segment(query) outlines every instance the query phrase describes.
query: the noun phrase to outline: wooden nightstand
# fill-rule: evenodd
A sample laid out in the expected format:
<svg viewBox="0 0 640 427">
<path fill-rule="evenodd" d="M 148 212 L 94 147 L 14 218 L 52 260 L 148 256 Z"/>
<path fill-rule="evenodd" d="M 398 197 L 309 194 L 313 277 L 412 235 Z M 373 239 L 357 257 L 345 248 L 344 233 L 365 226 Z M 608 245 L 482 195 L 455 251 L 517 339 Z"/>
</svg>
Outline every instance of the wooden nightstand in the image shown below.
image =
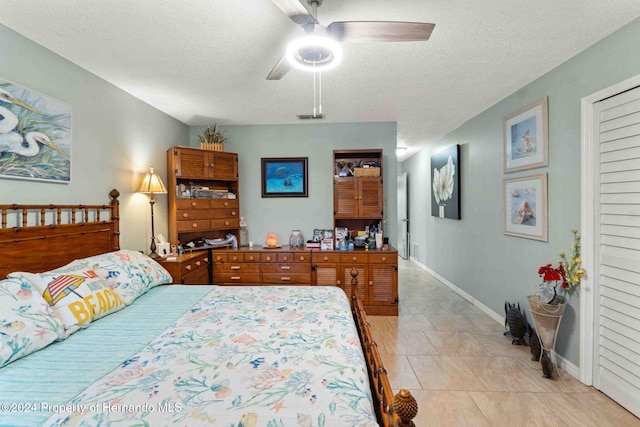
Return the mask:
<svg viewBox="0 0 640 427">
<path fill-rule="evenodd" d="M 212 283 L 211 276 L 210 252 L 207 250 L 190 252 L 178 256 L 172 259 L 156 259 L 171 275 L 174 283 L 178 284 L 197 285 L 207 285 Z"/>
</svg>

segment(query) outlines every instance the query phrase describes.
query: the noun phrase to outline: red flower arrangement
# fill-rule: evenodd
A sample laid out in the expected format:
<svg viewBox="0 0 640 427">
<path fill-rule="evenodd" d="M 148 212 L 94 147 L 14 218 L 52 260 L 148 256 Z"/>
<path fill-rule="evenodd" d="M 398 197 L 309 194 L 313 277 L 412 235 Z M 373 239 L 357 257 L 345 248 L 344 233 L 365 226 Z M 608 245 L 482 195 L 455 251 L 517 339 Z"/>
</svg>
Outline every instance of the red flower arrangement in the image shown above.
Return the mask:
<svg viewBox="0 0 640 427">
<path fill-rule="evenodd" d="M 559 281 L 562 281 L 559 286 L 562 288 L 566 288 L 568 283 L 567 282 L 563 265 L 561 263 L 557 268 L 553 268 L 551 263 L 546 265 L 539 268 L 538 273 L 543 279 L 544 282 L 548 282 L 555 281 L 557 287 Z"/>
<path fill-rule="evenodd" d="M 542 288 L 548 288 L 551 282 L 555 282 L 551 291 L 555 296 L 555 290 L 558 286 L 564 290 L 564 296 L 568 296 L 570 290 L 580 285 L 581 280 L 585 273 L 584 269 L 581 266 L 582 261 L 580 257 L 580 248 L 581 250 L 580 237 L 575 229 L 573 229 L 574 240 L 572 244 L 572 252 L 569 260 L 564 253 L 559 253 L 560 259 L 557 268 L 552 267 L 552 264 L 548 264 L 539 268 L 538 273 L 543 279 Z"/>
</svg>

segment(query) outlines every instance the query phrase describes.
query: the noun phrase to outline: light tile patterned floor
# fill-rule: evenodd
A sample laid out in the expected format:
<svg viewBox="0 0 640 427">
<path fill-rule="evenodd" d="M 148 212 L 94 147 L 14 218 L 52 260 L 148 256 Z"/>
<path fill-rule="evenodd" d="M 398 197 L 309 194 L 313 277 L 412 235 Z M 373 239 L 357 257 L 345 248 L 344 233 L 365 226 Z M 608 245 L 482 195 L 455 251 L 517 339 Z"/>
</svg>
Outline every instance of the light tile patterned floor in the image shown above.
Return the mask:
<svg viewBox="0 0 640 427">
<path fill-rule="evenodd" d="M 410 261 L 401 260 L 399 274 L 400 315 L 396 317 L 386 316 L 367 316 L 393 387 L 410 389 L 419 404 L 419 413 L 414 421 L 417 426 L 507 426 L 511 427 L 528 426 L 640 426 L 640 420 L 600 392 L 584 385 L 563 371 L 557 382 L 543 378 L 539 363 L 531 361 L 529 347 L 511 345 L 511 340 L 503 336 L 504 327 L 492 319 Z"/>
</svg>

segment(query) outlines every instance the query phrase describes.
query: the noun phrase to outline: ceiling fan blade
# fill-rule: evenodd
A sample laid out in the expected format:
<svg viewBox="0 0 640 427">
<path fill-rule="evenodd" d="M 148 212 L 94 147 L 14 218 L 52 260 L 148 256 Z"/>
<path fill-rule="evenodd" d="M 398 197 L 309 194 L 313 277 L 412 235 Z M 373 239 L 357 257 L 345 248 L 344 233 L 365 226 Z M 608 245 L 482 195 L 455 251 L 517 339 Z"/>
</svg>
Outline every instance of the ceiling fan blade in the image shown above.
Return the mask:
<svg viewBox="0 0 640 427">
<path fill-rule="evenodd" d="M 311 12 L 301 1 L 297 0 L 272 0 L 275 5 L 279 8 L 292 20 L 297 24 L 303 26 L 310 24 L 316 24 L 317 20 L 313 16 Z"/>
<path fill-rule="evenodd" d="M 289 61 L 287 60 L 286 55 L 283 55 L 276 64 L 271 71 L 267 77 L 267 80 L 280 80 L 287 72 L 291 70 L 292 67 Z"/>
<path fill-rule="evenodd" d="M 333 22 L 327 28 L 327 33 L 339 41 L 357 42 L 362 41 L 366 42 L 371 41 L 394 42 L 417 41 L 425 41 L 429 39 L 436 24 L 427 23 L 409 22 L 379 21 L 346 21 L 344 22 Z"/>
</svg>

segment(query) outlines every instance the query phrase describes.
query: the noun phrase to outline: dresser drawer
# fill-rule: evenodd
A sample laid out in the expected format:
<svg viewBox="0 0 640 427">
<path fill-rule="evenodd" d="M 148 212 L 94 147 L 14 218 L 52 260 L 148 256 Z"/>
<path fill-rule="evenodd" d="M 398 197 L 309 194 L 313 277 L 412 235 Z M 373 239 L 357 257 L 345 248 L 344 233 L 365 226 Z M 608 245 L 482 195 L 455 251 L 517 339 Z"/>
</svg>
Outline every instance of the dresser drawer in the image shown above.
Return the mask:
<svg viewBox="0 0 640 427">
<path fill-rule="evenodd" d="M 238 209 L 239 205 L 239 200 L 237 199 L 211 199 L 210 202 L 210 207 L 213 208 L 231 208 Z"/>
<path fill-rule="evenodd" d="M 213 284 L 220 284 L 224 283 L 229 284 L 238 283 L 236 284 L 247 283 L 258 284 L 261 282 L 260 277 L 260 273 L 254 273 L 232 272 L 222 272 L 220 273 L 214 272 L 213 277 Z"/>
<path fill-rule="evenodd" d="M 312 261 L 314 264 L 329 263 L 339 263 L 340 261 L 340 254 L 338 253 L 315 253 L 315 251 L 312 255 Z"/>
<path fill-rule="evenodd" d="M 208 263 L 208 259 L 207 255 L 203 255 L 192 259 L 187 262 L 181 263 L 181 273 L 184 275 L 197 269 L 202 267 L 206 267 Z"/>
<path fill-rule="evenodd" d="M 284 274 L 293 273 L 310 273 L 310 264 L 292 263 L 289 264 L 275 263 L 266 264 L 262 264 L 262 273 L 280 273 Z"/>
<path fill-rule="evenodd" d="M 340 259 L 341 263 L 368 263 L 369 261 L 368 254 L 364 253 L 356 252 L 350 252 L 348 253 L 340 253 Z"/>
<path fill-rule="evenodd" d="M 198 209 L 209 209 L 210 205 L 208 199 L 176 199 L 176 206 L 178 210 L 184 210 L 189 209 L 187 210 Z"/>
<path fill-rule="evenodd" d="M 196 219 L 188 221 L 179 221 L 181 220 L 176 221 L 177 227 L 178 232 L 188 232 L 202 230 L 206 230 L 210 229 L 210 221 L 203 219 Z"/>
<path fill-rule="evenodd" d="M 243 263 L 229 262 L 222 264 L 214 264 L 213 268 L 214 274 L 221 273 L 232 273 L 236 272 L 239 273 L 260 273 L 260 264 L 256 263 Z"/>
<path fill-rule="evenodd" d="M 288 274 L 280 273 L 262 273 L 262 282 L 266 284 L 310 284 L 311 276 L 307 273 L 286 273 Z"/>
<path fill-rule="evenodd" d="M 211 209 L 207 211 L 210 216 L 210 218 L 214 219 L 227 218 L 231 218 L 238 217 L 238 210 L 236 209 Z"/>
<path fill-rule="evenodd" d="M 228 258 L 228 256 L 227 252 L 220 252 L 212 251 L 212 256 L 211 256 L 213 264 L 222 263 L 226 263 Z"/>
<path fill-rule="evenodd" d="M 260 261 L 260 254 L 256 253 L 245 253 L 244 255 L 243 253 L 244 262 L 252 262 L 259 263 Z"/>
<path fill-rule="evenodd" d="M 391 253 L 387 254 L 383 253 L 369 253 L 369 262 L 373 264 L 373 263 L 380 264 L 389 264 L 394 265 L 398 263 L 397 253 Z"/>
<path fill-rule="evenodd" d="M 225 219 L 214 219 L 210 220 L 211 228 L 215 229 L 234 228 L 238 228 L 239 226 L 239 220 L 238 218 L 232 219 L 233 218 L 229 218 Z"/>
<path fill-rule="evenodd" d="M 307 251 L 301 252 L 303 251 L 299 252 L 292 252 L 292 261 L 298 263 L 308 263 L 311 259 L 311 252 Z"/>
<path fill-rule="evenodd" d="M 211 210 L 205 209 L 194 209 L 192 210 L 177 210 L 176 215 L 177 215 L 176 219 L 184 221 L 187 220 L 199 220 L 204 219 L 208 220 L 211 216 Z"/>
<path fill-rule="evenodd" d="M 267 253 L 262 253 L 261 255 L 261 259 L 260 259 L 262 263 L 274 263 L 278 262 L 278 252 L 269 252 Z"/>
</svg>

